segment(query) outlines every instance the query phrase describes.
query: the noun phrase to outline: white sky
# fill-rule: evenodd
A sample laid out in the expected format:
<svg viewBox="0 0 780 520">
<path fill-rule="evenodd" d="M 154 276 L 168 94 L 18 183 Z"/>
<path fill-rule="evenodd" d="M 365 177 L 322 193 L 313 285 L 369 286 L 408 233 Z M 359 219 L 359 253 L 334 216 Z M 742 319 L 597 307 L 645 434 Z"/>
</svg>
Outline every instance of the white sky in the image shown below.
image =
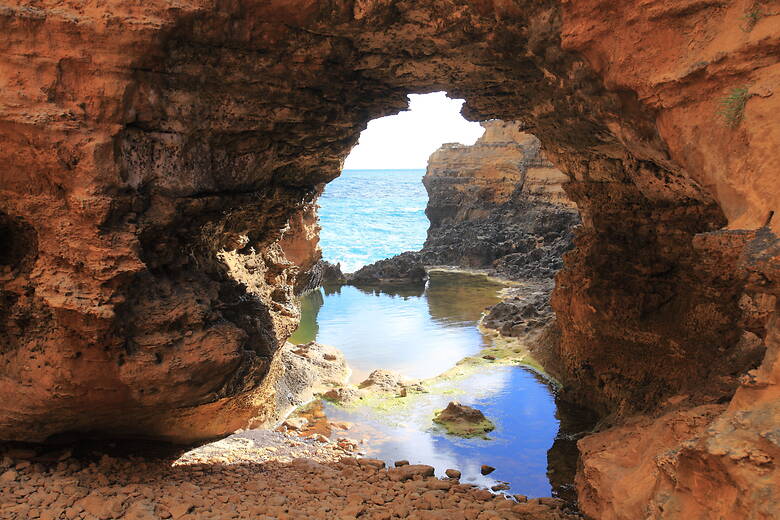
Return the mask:
<svg viewBox="0 0 780 520">
<path fill-rule="evenodd" d="M 469 145 L 474 143 L 482 134 L 484 130 L 479 124 L 467 121 L 459 113 L 464 100 L 447 98 L 445 92 L 427 94 L 410 94 L 410 109 L 395 115 L 372 120 L 361 134 L 358 143 L 345 160 L 344 169 L 425 169 L 430 155 L 444 143 L 457 142 Z"/>
</svg>

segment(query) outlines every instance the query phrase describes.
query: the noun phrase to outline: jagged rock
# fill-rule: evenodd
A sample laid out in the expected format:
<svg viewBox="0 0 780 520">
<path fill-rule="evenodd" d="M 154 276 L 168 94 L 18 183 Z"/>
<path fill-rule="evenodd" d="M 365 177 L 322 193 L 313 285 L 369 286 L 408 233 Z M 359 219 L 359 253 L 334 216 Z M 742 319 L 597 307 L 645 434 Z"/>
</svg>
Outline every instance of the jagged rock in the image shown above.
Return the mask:
<svg viewBox="0 0 780 520">
<path fill-rule="evenodd" d="M 334 386 L 341 386 L 349 376 L 349 369 L 342 353 L 336 348 L 314 342 L 302 345 L 295 345 L 288 343 L 281 349 L 280 354 L 282 369 L 275 387 L 276 391 L 276 402 L 279 415 L 286 415 L 293 408 L 312 399 L 314 395 Z"/>
<path fill-rule="evenodd" d="M 486 327 L 497 330 L 504 336 L 514 337 L 521 336 L 533 330 L 537 330 L 550 322 L 554 316 L 549 300 L 553 285 L 550 280 L 543 280 L 536 282 L 528 282 L 521 287 L 508 289 L 503 301 L 491 307 L 483 319 L 482 324 Z"/>
<path fill-rule="evenodd" d="M 425 269 L 425 265 L 418 254 L 414 252 L 406 252 L 389 259 L 381 260 L 362 268 L 346 277 L 349 284 L 357 285 L 412 284 L 424 284 L 428 277 Z"/>
<path fill-rule="evenodd" d="M 346 283 L 347 279 L 341 271 L 340 264 L 333 264 L 324 260 L 319 260 L 302 275 L 299 276 L 296 286 L 296 294 L 302 294 L 314 290 L 324 285 L 326 286 L 339 285 Z"/>
<path fill-rule="evenodd" d="M 448 265 L 475 268 L 486 268 L 499 275 L 511 279 L 550 279 L 562 266 L 562 255 L 572 247 L 573 229 L 579 221 L 575 206 L 564 194 L 561 186 L 568 179 L 543 156 L 538 138 L 520 130 L 521 124 L 517 122 L 489 121 L 482 123 L 486 133 L 473 145 L 446 144 L 431 155 L 423 182 L 430 197 L 425 212 L 431 222 L 424 248 L 418 252 L 407 252 L 362 268 L 348 279 L 353 284 L 416 283 L 424 282 L 424 267 L 429 266 Z"/>
<path fill-rule="evenodd" d="M 482 436 L 495 429 L 495 425 L 489 420 L 484 415 L 481 411 L 472 407 L 455 402 L 450 402 L 446 408 L 436 413 L 434 417 L 433 421 L 441 425 L 451 434 L 466 437 Z"/>
</svg>

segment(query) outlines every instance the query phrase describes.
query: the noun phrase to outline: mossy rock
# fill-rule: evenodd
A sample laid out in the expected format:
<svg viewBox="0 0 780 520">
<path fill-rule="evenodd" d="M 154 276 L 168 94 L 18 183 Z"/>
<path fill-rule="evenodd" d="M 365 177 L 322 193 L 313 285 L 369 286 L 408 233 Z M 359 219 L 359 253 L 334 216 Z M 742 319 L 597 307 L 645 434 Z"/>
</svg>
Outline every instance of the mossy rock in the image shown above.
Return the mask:
<svg viewBox="0 0 780 520">
<path fill-rule="evenodd" d="M 444 427 L 449 434 L 465 437 L 484 437 L 489 432 L 495 429 L 495 425 L 488 419 L 484 415 L 480 410 L 454 402 L 450 402 L 446 408 L 436 413 L 433 419 L 434 422 Z"/>
</svg>

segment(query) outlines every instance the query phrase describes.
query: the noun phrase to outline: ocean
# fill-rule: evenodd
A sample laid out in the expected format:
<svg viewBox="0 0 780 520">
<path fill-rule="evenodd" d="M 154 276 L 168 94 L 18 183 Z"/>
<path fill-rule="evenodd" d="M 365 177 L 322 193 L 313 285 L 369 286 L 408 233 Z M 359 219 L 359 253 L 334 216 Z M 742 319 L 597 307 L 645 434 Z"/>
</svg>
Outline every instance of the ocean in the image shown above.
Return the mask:
<svg viewBox="0 0 780 520">
<path fill-rule="evenodd" d="M 340 263 L 343 272 L 353 272 L 363 266 L 405 251 L 420 250 L 425 240 L 429 223 L 424 212 L 428 200 L 427 193 L 421 181 L 426 170 L 344 170 L 340 177 L 328 184 L 319 200 L 319 214 L 321 227 L 320 244 L 324 259 L 333 263 Z"/>
</svg>

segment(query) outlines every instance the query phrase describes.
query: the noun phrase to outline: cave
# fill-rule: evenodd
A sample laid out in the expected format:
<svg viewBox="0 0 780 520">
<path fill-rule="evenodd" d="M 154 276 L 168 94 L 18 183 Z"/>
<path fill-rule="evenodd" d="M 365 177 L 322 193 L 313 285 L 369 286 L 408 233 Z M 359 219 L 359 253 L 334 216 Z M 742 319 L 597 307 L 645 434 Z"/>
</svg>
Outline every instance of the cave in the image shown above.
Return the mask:
<svg viewBox="0 0 780 520">
<path fill-rule="evenodd" d="M 4 218 L 25 222 L 38 243 L 30 267 L 3 274 L 2 318 L 26 316 L 0 328 L 6 348 L 0 350 L 0 439 L 42 442 L 64 432 L 95 432 L 114 437 L 134 436 L 180 443 L 198 443 L 274 420 L 273 383 L 280 369 L 275 353 L 295 328 L 299 315 L 294 286 L 317 258 L 302 249 L 288 259 L 283 245 L 306 235 L 316 194 L 334 177 L 368 120 L 406 108 L 406 94 L 445 91 L 467 101 L 462 112 L 468 119 L 518 121 L 541 141 L 548 159 L 570 178 L 565 190 L 581 211 L 582 225 L 551 297 L 559 328 L 549 339 L 545 368 L 565 383 L 567 399 L 594 407 L 602 418 L 600 431 L 581 440 L 577 486 L 582 512 L 595 518 L 772 517 L 778 510 L 777 371 L 778 219 L 770 218 L 780 202 L 775 162 L 778 146 L 778 15 L 760 2 L 654 2 L 641 6 L 601 1 L 318 1 L 190 0 L 174 5 L 156 1 L 140 5 L 111 2 L 89 7 L 45 2 L 0 9 L 0 26 L 6 35 L 0 69 L 8 86 L 0 95 L 0 208 Z"/>
</svg>

